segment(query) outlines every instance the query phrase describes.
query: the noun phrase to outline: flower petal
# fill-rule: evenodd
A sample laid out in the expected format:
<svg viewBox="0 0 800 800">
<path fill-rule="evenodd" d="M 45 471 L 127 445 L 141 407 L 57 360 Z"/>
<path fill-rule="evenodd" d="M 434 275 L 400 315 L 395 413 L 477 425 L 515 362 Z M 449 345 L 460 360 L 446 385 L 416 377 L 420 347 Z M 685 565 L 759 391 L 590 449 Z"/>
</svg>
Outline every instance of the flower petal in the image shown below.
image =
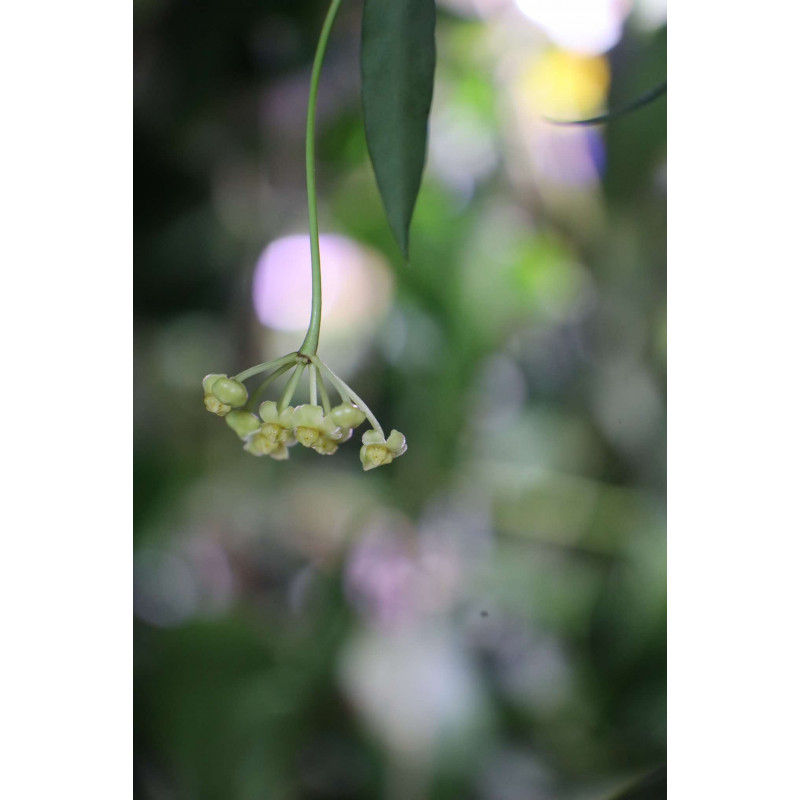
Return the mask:
<svg viewBox="0 0 800 800">
<path fill-rule="evenodd" d="M 407 445 L 405 436 L 397 430 L 392 430 L 386 442 L 386 446 L 392 453 L 395 458 L 405 453 L 407 449 Z"/>
</svg>

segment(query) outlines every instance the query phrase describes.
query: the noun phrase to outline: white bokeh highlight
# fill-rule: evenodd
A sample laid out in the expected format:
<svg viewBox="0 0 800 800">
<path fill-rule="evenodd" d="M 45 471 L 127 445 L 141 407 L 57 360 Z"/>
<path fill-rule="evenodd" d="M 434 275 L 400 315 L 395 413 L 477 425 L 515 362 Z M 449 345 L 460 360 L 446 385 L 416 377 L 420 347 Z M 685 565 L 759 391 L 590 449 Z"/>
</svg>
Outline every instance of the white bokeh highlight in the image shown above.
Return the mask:
<svg viewBox="0 0 800 800">
<path fill-rule="evenodd" d="M 380 254 L 344 236 L 328 234 L 320 236 L 322 286 L 323 290 L 322 328 L 329 333 L 368 326 L 385 313 L 392 297 L 392 279 L 387 263 Z M 275 240 L 266 247 L 258 260 L 253 277 L 253 304 L 258 319 L 265 326 L 277 331 L 302 332 L 308 327 L 311 304 L 311 263 L 309 239 L 307 235 L 290 235 Z"/>
</svg>

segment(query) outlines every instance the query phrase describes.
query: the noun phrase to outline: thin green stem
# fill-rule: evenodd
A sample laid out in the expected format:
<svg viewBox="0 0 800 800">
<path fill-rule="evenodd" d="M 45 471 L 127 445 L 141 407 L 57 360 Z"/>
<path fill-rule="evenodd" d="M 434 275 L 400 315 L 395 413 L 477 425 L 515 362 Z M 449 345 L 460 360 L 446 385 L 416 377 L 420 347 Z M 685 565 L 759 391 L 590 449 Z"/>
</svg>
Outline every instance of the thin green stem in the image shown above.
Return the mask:
<svg viewBox="0 0 800 800">
<path fill-rule="evenodd" d="M 282 375 L 292 367 L 291 363 L 283 365 L 268 376 L 250 396 L 244 408 L 247 411 L 252 411 L 258 403 L 258 399 L 272 382 Z"/>
<path fill-rule="evenodd" d="M 319 233 L 316 194 L 315 171 L 315 147 L 314 143 L 315 131 L 316 103 L 322 64 L 333 24 L 342 0 L 332 0 L 322 28 L 313 64 L 312 70 L 306 128 L 306 171 L 309 217 L 309 225 L 312 267 L 312 304 L 310 321 L 307 333 L 299 351 L 302 354 L 311 356 L 317 352 L 320 331 L 322 302 Z"/>
<path fill-rule="evenodd" d="M 279 367 L 296 361 L 297 357 L 297 353 L 291 353 L 281 357 L 253 366 L 234 376 L 234 380 L 241 382 L 257 374 L 259 374 L 274 367 Z"/>
<path fill-rule="evenodd" d="M 349 388 L 343 381 L 339 384 L 334 383 L 331 379 L 329 373 L 329 379 L 332 383 L 337 392 L 340 397 L 341 403 L 346 404 L 352 404 L 352 400 L 350 395 L 348 391 L 343 387 Z M 322 366 L 327 369 L 326 365 Z"/>
<path fill-rule="evenodd" d="M 385 435 L 381 426 L 364 401 L 341 379 L 323 362 L 316 356 L 311 356 L 312 363 L 325 372 L 342 397 L 345 401 L 349 400 L 361 410 L 366 416 L 372 427 L 385 439 Z"/>
<path fill-rule="evenodd" d="M 277 407 L 278 413 L 282 412 L 288 405 L 291 401 L 295 391 L 306 365 L 305 363 L 298 364 L 282 394 Z"/>
<path fill-rule="evenodd" d="M 318 378 L 318 385 L 321 397 L 323 409 L 326 415 L 330 413 L 331 407 L 329 396 L 325 386 L 323 376 L 318 366 L 314 365 L 314 370 L 317 374 Z"/>
<path fill-rule="evenodd" d="M 309 371 L 309 399 L 311 405 L 316 406 L 317 404 L 317 372 L 316 368 L 312 366 L 312 367 Z"/>
</svg>

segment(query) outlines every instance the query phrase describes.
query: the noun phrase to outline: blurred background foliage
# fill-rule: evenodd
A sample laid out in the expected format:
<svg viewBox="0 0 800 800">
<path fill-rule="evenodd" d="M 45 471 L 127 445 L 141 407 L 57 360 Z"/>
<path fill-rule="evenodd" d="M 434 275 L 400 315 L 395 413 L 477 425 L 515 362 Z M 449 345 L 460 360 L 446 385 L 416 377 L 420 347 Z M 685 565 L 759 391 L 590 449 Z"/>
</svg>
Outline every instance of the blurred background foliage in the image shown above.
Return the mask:
<svg viewBox="0 0 800 800">
<path fill-rule="evenodd" d="M 288 463 L 250 457 L 226 425 L 203 410 L 200 381 L 207 372 L 232 372 L 299 346 L 308 317 L 309 265 L 304 174 L 304 126 L 311 59 L 326 6 L 317 0 L 135 0 L 135 24 L 135 793 L 151 800 L 343 800 L 351 798 L 508 800 L 602 798 L 664 762 L 666 745 L 665 417 L 666 315 L 666 103 L 663 99 L 604 128 L 556 128 L 542 118 L 583 118 L 624 103 L 665 78 L 666 8 L 657 0 L 439 0 L 438 60 L 427 169 L 412 228 L 410 265 L 406 265 L 391 237 L 368 161 L 360 112 L 358 63 L 361 2 L 346 2 L 335 27 L 320 86 L 318 167 L 325 303 L 320 355 L 366 399 L 385 426 L 405 432 L 410 450 L 392 465 L 363 474 L 355 438 L 329 458 L 295 447 Z"/>
</svg>

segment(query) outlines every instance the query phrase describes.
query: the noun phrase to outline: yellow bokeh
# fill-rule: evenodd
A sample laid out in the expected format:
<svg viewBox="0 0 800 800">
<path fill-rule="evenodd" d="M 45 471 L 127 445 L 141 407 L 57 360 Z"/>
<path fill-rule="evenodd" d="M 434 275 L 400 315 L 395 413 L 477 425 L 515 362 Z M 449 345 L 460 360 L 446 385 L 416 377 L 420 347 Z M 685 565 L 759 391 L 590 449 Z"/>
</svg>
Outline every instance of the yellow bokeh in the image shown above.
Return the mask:
<svg viewBox="0 0 800 800">
<path fill-rule="evenodd" d="M 557 119 L 572 119 L 594 114 L 603 110 L 610 82 L 610 71 L 606 59 L 601 56 L 586 56 L 555 48 L 534 59 L 521 75 L 521 94 L 530 110 L 540 115 Z"/>
</svg>

